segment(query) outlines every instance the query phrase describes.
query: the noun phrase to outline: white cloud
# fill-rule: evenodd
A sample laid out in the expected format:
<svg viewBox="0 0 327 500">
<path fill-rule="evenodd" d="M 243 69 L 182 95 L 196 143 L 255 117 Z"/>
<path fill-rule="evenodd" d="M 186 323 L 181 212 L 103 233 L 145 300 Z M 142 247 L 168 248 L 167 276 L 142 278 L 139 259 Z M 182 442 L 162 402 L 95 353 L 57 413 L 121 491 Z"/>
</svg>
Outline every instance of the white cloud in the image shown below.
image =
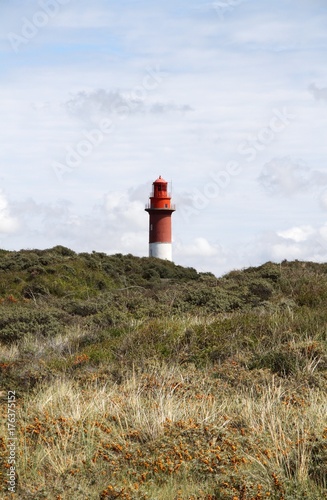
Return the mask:
<svg viewBox="0 0 327 500">
<path fill-rule="evenodd" d="M 323 210 L 327 211 L 327 189 L 324 189 L 320 195 L 320 200 L 319 198 L 320 203 L 320 207 L 321 206 Z"/>
<path fill-rule="evenodd" d="M 314 84 L 310 84 L 308 88 L 309 91 L 317 101 L 318 101 L 322 100 L 327 102 L 327 87 L 319 88 L 316 84 L 312 83 Z"/>
<path fill-rule="evenodd" d="M 105 195 L 105 208 L 107 217 L 109 222 L 117 227 L 118 231 L 124 228 L 145 229 L 147 226 L 147 219 L 144 212 L 145 205 L 142 201 L 130 199 L 130 193 L 124 192 L 111 192 Z"/>
<path fill-rule="evenodd" d="M 138 189 L 127 192 L 108 192 L 89 212 L 77 213 L 74 205 L 63 200 L 55 204 L 47 203 L 39 203 L 32 199 L 14 205 L 14 213 L 21 221 L 21 229 L 11 241 L 15 242 L 19 237 L 19 248 L 37 248 L 46 248 L 58 244 L 62 244 L 78 251 L 85 251 L 100 250 L 109 253 L 132 253 L 139 256 L 147 255 L 147 239 L 148 217 L 144 210 L 144 203 L 136 199 L 138 195 Z"/>
<path fill-rule="evenodd" d="M 184 255 L 187 257 L 211 257 L 216 256 L 219 252 L 219 248 L 216 247 L 210 244 L 204 237 L 199 237 L 194 239 L 193 243 L 182 245 L 184 244 L 177 244 L 176 253 L 179 255 Z"/>
<path fill-rule="evenodd" d="M 0 233 L 12 233 L 18 230 L 19 224 L 17 219 L 11 215 L 9 205 L 3 193 L 2 194 L 0 190 Z"/>
<path fill-rule="evenodd" d="M 268 194 L 274 195 L 289 196 L 300 192 L 304 192 L 313 187 L 327 185 L 327 172 L 310 169 L 303 160 L 295 160 L 289 157 L 283 157 L 281 158 L 275 158 L 265 164 L 258 179 L 258 180 L 262 187 L 266 190 Z"/>
<path fill-rule="evenodd" d="M 284 231 L 281 231 L 277 232 L 277 235 L 283 238 L 295 241 L 296 243 L 307 241 L 310 237 L 316 233 L 315 229 L 310 226 L 304 226 L 300 227 L 294 227 Z"/>
<path fill-rule="evenodd" d="M 323 262 L 327 262 L 327 224 L 320 226 L 304 226 L 292 227 L 286 230 L 276 232 L 274 236 L 272 233 L 269 237 L 270 244 L 270 248 L 265 240 L 265 252 L 266 260 L 270 260 L 280 261 L 285 259 L 290 260 L 294 259 L 312 261 Z"/>
<path fill-rule="evenodd" d="M 272 247 L 272 252 L 271 252 L 273 259 L 282 260 L 286 259 L 287 260 L 292 260 L 296 259 L 300 260 L 303 258 L 305 259 L 304 253 L 302 248 L 298 245 L 294 244 L 277 244 Z"/>
<path fill-rule="evenodd" d="M 191 111 L 191 107 L 187 105 L 178 105 L 171 103 L 160 102 L 151 100 L 150 96 L 154 89 L 154 86 L 158 87 L 160 82 L 153 79 L 153 75 L 148 74 L 144 78 L 144 85 L 141 85 L 125 92 L 114 90 L 97 89 L 92 92 L 80 91 L 69 100 L 65 104 L 67 112 L 72 115 L 87 121 L 96 121 L 103 117 L 107 117 L 114 114 L 122 116 L 125 118 L 132 115 L 149 113 L 152 114 L 160 114 L 172 112 L 186 112 Z M 154 78 L 161 78 L 159 69 L 157 69 L 158 75 L 154 74 Z M 146 82 L 151 86 L 147 88 Z"/>
</svg>

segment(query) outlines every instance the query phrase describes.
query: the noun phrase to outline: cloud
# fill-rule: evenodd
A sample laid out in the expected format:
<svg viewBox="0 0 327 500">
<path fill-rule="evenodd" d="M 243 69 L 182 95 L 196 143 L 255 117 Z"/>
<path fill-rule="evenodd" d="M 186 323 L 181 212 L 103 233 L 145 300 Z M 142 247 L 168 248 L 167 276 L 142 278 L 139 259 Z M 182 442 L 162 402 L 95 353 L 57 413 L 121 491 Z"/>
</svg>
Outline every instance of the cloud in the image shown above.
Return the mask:
<svg viewBox="0 0 327 500">
<path fill-rule="evenodd" d="M 229 248 L 230 249 L 225 248 L 218 242 L 213 242 L 204 237 L 194 237 L 187 241 L 179 239 L 178 233 L 176 232 L 177 241 L 173 238 L 173 259 L 175 263 L 185 266 L 194 267 L 201 272 L 212 272 L 218 276 L 226 272 L 239 264 L 238 256 L 236 254 L 235 249 Z"/>
<path fill-rule="evenodd" d="M 116 227 L 118 231 L 123 228 L 146 229 L 147 220 L 144 213 L 144 202 L 140 200 L 131 200 L 131 194 L 124 192 L 111 192 L 106 195 L 104 204 L 106 216 L 111 225 Z"/>
<path fill-rule="evenodd" d="M 322 100 L 327 102 L 327 87 L 322 88 L 318 88 L 313 82 L 308 88 L 309 92 L 312 94 L 315 99 L 315 100 L 319 101 Z"/>
<path fill-rule="evenodd" d="M 15 232 L 18 228 L 19 224 L 17 219 L 11 215 L 8 202 L 3 194 L 3 193 L 0 192 L 0 233 L 11 233 Z"/>
<path fill-rule="evenodd" d="M 275 158 L 265 164 L 258 178 L 258 182 L 265 190 L 268 194 L 273 195 L 289 196 L 306 191 L 315 186 L 320 186 L 327 183 L 327 174 L 320 171 L 311 169 L 301 160 L 294 160 L 288 157 L 283 157 L 281 158 Z"/>
<path fill-rule="evenodd" d="M 321 194 L 319 199 L 320 205 L 323 210 L 327 211 L 327 189 L 325 189 Z"/>
<path fill-rule="evenodd" d="M 302 226 L 296 226 L 284 231 L 277 232 L 277 234 L 280 238 L 280 243 L 273 246 L 273 253 L 276 257 L 292 259 L 297 258 L 304 260 L 321 261 L 325 261 L 327 258 L 327 223 L 322 226 L 316 227 L 308 225 Z"/>
<path fill-rule="evenodd" d="M 289 229 L 278 231 L 262 236 L 261 241 L 257 241 L 254 251 L 257 255 L 255 256 L 256 260 L 262 250 L 262 256 L 261 260 L 264 262 L 268 260 L 279 261 L 286 259 L 291 260 L 297 259 L 307 261 L 325 262 L 327 258 L 327 224 L 316 227 L 312 225 L 302 225 L 290 227 Z"/>
<path fill-rule="evenodd" d="M 287 260 L 293 260 L 295 259 L 300 260 L 305 259 L 304 253 L 302 247 L 298 245 L 293 243 L 281 243 L 273 246 L 271 254 L 273 259 L 277 259 L 278 261 L 286 259 Z"/>
<path fill-rule="evenodd" d="M 82 91 L 77 93 L 68 101 L 64 105 L 67 112 L 71 115 L 84 120 L 97 119 L 115 114 L 123 116 L 145 114 L 163 114 L 173 112 L 187 112 L 193 109 L 188 105 L 177 105 L 173 103 L 155 102 L 147 102 L 148 94 L 147 89 L 140 86 L 134 90 L 128 92 L 124 92 L 117 90 L 112 90 L 98 89 L 90 92 Z"/>
<path fill-rule="evenodd" d="M 147 240 L 148 216 L 144 210 L 144 199 L 142 186 L 125 192 L 114 191 L 104 194 L 102 198 L 85 213 L 79 213 L 73 203 L 66 200 L 60 200 L 55 203 L 39 203 L 31 198 L 21 202 L 16 202 L 13 213 L 21 219 L 21 226 L 19 234 L 19 241 L 33 242 L 33 244 L 23 243 L 22 247 L 46 248 L 52 245 L 63 244 L 77 251 L 85 251 L 100 250 L 109 253 L 132 253 L 136 255 L 147 255 Z"/>
<path fill-rule="evenodd" d="M 315 234 L 316 231 L 310 226 L 303 226 L 299 227 L 294 227 L 284 231 L 277 232 L 277 235 L 285 239 L 288 239 L 297 242 L 297 243 L 307 241 L 311 236 Z"/>
<path fill-rule="evenodd" d="M 188 257 L 190 256 L 195 257 L 195 256 L 200 257 L 211 257 L 216 256 L 220 252 L 220 248 L 209 243 L 208 240 L 202 237 L 197 237 L 199 238 L 195 238 L 193 242 L 189 244 L 178 244 L 176 250 L 178 254 L 182 254 Z"/>
<path fill-rule="evenodd" d="M 46 242 L 55 242 L 58 237 L 60 240 L 70 239 L 72 242 L 80 230 L 82 233 L 82 223 L 83 217 L 74 213 L 73 204 L 67 200 L 59 200 L 55 203 L 40 203 L 31 198 L 16 202 L 13 206 L 14 215 L 18 217 L 21 222 L 19 234 L 19 238 L 26 241 L 33 241 L 34 245 L 28 244 L 24 244 L 24 246 L 49 246 Z"/>
</svg>

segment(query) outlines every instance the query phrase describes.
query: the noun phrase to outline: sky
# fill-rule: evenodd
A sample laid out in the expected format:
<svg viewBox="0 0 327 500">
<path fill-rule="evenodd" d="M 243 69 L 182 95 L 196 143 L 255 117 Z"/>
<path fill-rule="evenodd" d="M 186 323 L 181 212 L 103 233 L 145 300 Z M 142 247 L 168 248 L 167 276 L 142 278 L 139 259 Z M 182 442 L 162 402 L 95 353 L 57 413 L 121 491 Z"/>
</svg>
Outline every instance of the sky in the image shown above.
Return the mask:
<svg viewBox="0 0 327 500">
<path fill-rule="evenodd" d="M 231 270 L 285 260 L 327 261 L 327 139 L 326 132 L 327 96 L 327 0 L 237 0 L 119 0 L 1 0 L 0 7 L 0 248 L 12 250 L 42 248 L 64 245 L 78 252 L 130 253 L 139 256 L 148 256 L 148 215 L 144 210 L 154 180 L 160 175 L 169 182 L 176 211 L 173 215 L 173 259 L 175 263 L 220 276 Z"/>
</svg>

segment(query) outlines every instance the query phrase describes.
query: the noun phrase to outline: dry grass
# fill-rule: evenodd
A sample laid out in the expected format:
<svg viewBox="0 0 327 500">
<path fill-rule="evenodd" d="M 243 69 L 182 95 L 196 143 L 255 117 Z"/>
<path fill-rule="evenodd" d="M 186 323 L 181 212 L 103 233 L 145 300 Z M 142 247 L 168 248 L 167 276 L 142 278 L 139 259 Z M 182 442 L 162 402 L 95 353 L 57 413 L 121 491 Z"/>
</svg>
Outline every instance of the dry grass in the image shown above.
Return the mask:
<svg viewBox="0 0 327 500">
<path fill-rule="evenodd" d="M 183 367 L 151 362 L 145 371 L 136 367 L 125 375 L 121 383 L 104 382 L 95 375 L 92 381 L 80 383 L 64 376 L 48 385 L 40 384 L 29 397 L 21 400 L 18 414 L 20 499 L 107 499 L 114 498 L 163 500 L 182 499 L 252 499 L 271 498 L 288 499 L 301 498 L 320 499 L 326 486 L 324 473 L 320 471 L 315 475 L 313 453 L 318 442 L 322 445 L 326 432 L 326 397 L 320 390 L 302 386 L 294 387 L 287 381 L 263 371 L 247 374 L 251 383 L 235 389 L 223 378 L 226 370 L 243 380 L 246 372 L 237 362 L 229 361 L 225 366 L 203 369 L 190 365 Z"/>
</svg>

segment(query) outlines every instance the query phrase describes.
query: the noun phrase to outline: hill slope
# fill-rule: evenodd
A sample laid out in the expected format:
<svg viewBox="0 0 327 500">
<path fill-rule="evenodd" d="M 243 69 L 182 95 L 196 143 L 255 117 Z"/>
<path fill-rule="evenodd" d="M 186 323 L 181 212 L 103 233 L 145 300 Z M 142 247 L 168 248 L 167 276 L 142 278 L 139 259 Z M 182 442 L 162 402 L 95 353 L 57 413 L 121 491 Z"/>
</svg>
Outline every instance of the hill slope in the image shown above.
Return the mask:
<svg viewBox="0 0 327 500">
<path fill-rule="evenodd" d="M 59 246 L 48 250 L 0 251 L 0 364 L 4 391 L 15 391 L 18 445 L 17 454 L 18 489 L 20 499 L 58 498 L 95 499 L 125 498 L 138 499 L 225 499 L 298 498 L 321 499 L 327 494 L 326 401 L 327 377 L 327 264 L 300 262 L 268 263 L 260 267 L 231 272 L 221 278 L 156 259 L 98 253 L 80 254 Z M 1 471 L 5 479 L 7 470 L 6 426 L 0 436 Z M 7 403 L 4 399 L 1 419 L 7 420 Z M 6 498 L 6 485 L 3 481 L 2 496 Z"/>
</svg>

